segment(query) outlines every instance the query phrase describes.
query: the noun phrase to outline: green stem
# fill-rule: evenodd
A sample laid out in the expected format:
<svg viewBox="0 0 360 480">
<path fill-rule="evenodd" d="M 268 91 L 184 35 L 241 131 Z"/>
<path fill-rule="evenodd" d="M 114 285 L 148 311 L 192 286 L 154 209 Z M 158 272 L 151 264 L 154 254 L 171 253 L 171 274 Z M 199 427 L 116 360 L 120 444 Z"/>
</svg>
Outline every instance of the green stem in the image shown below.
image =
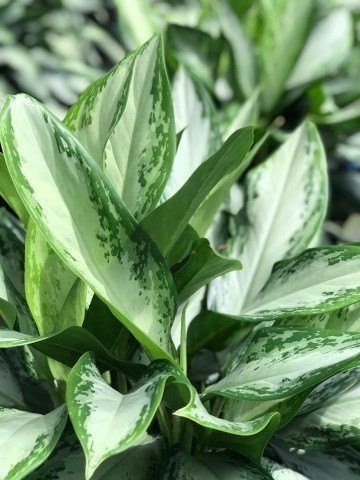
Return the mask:
<svg viewBox="0 0 360 480">
<path fill-rule="evenodd" d="M 170 444 L 172 444 L 172 434 L 169 420 L 167 412 L 165 407 L 161 402 L 160 404 L 156 414 L 159 427 L 162 433 L 169 443 Z"/>
<path fill-rule="evenodd" d="M 181 330 L 180 351 L 180 365 L 185 375 L 187 375 L 187 342 L 186 321 L 186 312 L 188 304 L 187 302 L 182 311 L 181 320 Z"/>
</svg>

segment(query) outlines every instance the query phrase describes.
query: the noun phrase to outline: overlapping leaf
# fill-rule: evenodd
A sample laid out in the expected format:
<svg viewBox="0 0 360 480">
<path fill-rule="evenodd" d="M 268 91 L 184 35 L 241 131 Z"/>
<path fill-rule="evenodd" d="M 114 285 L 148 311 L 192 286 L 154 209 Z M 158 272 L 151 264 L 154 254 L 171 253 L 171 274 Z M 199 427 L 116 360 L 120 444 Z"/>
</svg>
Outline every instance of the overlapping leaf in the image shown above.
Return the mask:
<svg viewBox="0 0 360 480">
<path fill-rule="evenodd" d="M 13 409 L 0 408 L 0 477 L 9 480 L 20 480 L 24 478 L 39 466 L 50 454 L 54 448 L 65 426 L 67 418 L 66 406 L 62 406 L 57 409 L 45 415 L 35 414 Z"/>
<path fill-rule="evenodd" d="M 174 289 L 168 268 L 157 249 L 139 227 L 123 203 L 87 152 L 61 123 L 34 100 L 26 96 L 17 96 L 9 101 L 3 114 L 1 138 L 10 173 L 24 202 L 41 229 L 46 239 L 67 265 L 79 275 L 102 298 L 112 307 L 122 322 L 127 326 L 154 357 L 172 356 L 169 327 L 175 311 Z M 121 295 L 117 288 L 121 284 Z"/>
</svg>

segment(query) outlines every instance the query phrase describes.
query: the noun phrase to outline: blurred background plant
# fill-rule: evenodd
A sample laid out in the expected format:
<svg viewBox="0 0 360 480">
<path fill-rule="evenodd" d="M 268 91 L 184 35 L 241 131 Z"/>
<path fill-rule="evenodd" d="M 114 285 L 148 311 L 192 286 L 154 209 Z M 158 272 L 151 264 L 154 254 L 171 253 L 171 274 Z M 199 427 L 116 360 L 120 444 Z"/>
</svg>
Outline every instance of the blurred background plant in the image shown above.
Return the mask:
<svg viewBox="0 0 360 480">
<path fill-rule="evenodd" d="M 326 146 L 331 182 L 331 200 L 327 226 L 328 239 L 332 241 L 360 241 L 360 90 L 359 78 L 360 66 L 360 0 L 166 0 L 1 0 L 0 5 L 0 101 L 4 100 L 7 93 L 26 92 L 39 99 L 61 117 L 85 87 L 114 65 L 126 52 L 142 44 L 155 33 L 164 32 L 168 70 L 175 87 L 199 92 L 192 99 L 192 104 L 182 111 L 182 129 L 188 126 L 187 151 L 196 150 L 200 158 L 193 160 L 196 166 L 211 150 L 217 128 L 221 134 L 218 143 L 238 127 L 251 124 L 271 132 L 256 159 L 258 163 L 273 150 L 299 122 L 308 117 L 317 123 Z M 224 206 L 224 214 L 220 220 L 222 231 L 225 222 L 232 222 L 241 205 L 242 192 L 234 189 L 231 202 Z M 201 131 L 211 116 L 211 133 L 202 142 L 202 149 L 196 148 L 196 130 Z"/>
</svg>

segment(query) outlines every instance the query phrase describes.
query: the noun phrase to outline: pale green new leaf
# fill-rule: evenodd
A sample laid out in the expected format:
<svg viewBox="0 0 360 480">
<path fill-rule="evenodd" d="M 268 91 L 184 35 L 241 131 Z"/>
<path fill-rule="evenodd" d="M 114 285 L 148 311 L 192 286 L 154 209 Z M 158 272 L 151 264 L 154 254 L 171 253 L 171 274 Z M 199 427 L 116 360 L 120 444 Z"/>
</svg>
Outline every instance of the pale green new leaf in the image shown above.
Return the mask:
<svg viewBox="0 0 360 480">
<path fill-rule="evenodd" d="M 140 48 L 129 54 L 111 71 L 99 79 L 86 90 L 72 107 L 65 119 L 65 123 L 102 168 L 113 186 L 124 202 L 136 218 L 143 217 L 155 207 L 162 193 L 171 170 L 176 144 L 174 116 L 169 84 L 164 65 L 162 41 L 160 37 L 154 37 Z"/>
<path fill-rule="evenodd" d="M 360 440 L 360 386 L 358 385 L 353 388 L 337 395 L 333 396 L 323 403 L 316 409 L 309 413 L 297 416 L 292 422 L 285 427 L 281 429 L 275 437 L 274 441 L 284 448 L 288 448 L 306 452 L 311 451 L 329 451 L 339 446 L 355 443 Z"/>
<path fill-rule="evenodd" d="M 355 303 L 360 301 L 360 246 L 354 245 L 336 245 L 338 246 L 310 249 L 292 259 L 283 261 L 276 264 L 266 285 L 241 314 L 242 320 L 267 320 L 294 315 L 319 314 L 332 311 Z"/>
<path fill-rule="evenodd" d="M 91 354 L 85 353 L 71 371 L 67 385 L 67 403 L 70 417 L 77 435 L 83 447 L 86 458 L 86 479 L 90 478 L 101 463 L 108 458 L 138 444 L 143 439 L 160 403 L 164 391 L 166 380 L 172 372 L 170 363 L 168 369 L 163 368 L 162 364 L 153 364 L 131 391 L 124 395 L 110 387 L 104 380 L 96 367 Z"/>
<path fill-rule="evenodd" d="M 233 272 L 214 281 L 210 287 L 208 298 L 208 308 L 222 313 L 237 315 L 243 311 L 264 285 L 275 262 L 296 255 L 306 249 L 320 226 L 325 216 L 328 198 L 327 187 L 327 169 L 326 160 L 321 140 L 314 125 L 305 122 L 290 135 L 287 141 L 266 161 L 250 171 L 246 177 L 246 208 L 245 217 L 235 239 L 227 251 L 228 256 L 241 259 L 244 268 L 240 271 Z"/>
<path fill-rule="evenodd" d="M 266 111 L 271 111 L 281 98 L 287 81 L 302 50 L 305 43 L 313 9 L 314 4 L 313 0 L 265 0 L 261 0 L 262 14 L 262 25 L 259 49 L 260 59 L 260 76 L 263 88 L 263 104 Z"/>
<path fill-rule="evenodd" d="M 341 333 L 330 331 L 296 327 L 267 327 L 257 331 L 246 352 L 239 364 L 232 372 L 218 382 L 210 386 L 205 390 L 205 394 L 215 394 L 233 398 L 252 400 L 272 400 L 284 398 L 301 392 L 313 387 L 338 372 L 360 363 L 360 335 L 353 333 Z"/>
<path fill-rule="evenodd" d="M 253 140 L 252 128 L 245 128 L 234 133 L 216 153 L 206 161 L 199 166 L 184 185 L 168 200 L 154 210 L 142 220 L 141 225 L 149 234 L 157 245 L 164 256 L 167 256 L 173 246 L 179 238 L 198 208 L 199 208 L 207 196 L 220 181 L 235 170 L 242 164 L 251 145 Z"/>
<path fill-rule="evenodd" d="M 170 272 L 159 252 L 139 226 L 89 154 L 66 128 L 49 112 L 28 96 L 20 95 L 9 100 L 3 114 L 1 138 L 9 171 L 24 202 L 48 242 L 66 264 L 81 278 L 112 308 L 120 320 L 139 340 L 153 357 L 171 357 L 170 325 L 175 311 L 175 294 Z"/>
<path fill-rule="evenodd" d="M 353 36 L 351 15 L 349 11 L 345 9 L 339 9 L 332 12 L 324 18 L 313 28 L 288 80 L 286 87 L 290 89 L 305 85 L 322 78 L 334 72 L 346 59 L 350 53 L 352 45 L 352 38 Z"/>
<path fill-rule="evenodd" d="M 66 406 L 62 406 L 57 409 L 45 415 L 36 414 L 13 409 L 0 408 L 0 478 L 7 480 L 19 480 L 23 479 L 45 461 L 54 448 L 65 426 L 67 418 Z"/>
</svg>

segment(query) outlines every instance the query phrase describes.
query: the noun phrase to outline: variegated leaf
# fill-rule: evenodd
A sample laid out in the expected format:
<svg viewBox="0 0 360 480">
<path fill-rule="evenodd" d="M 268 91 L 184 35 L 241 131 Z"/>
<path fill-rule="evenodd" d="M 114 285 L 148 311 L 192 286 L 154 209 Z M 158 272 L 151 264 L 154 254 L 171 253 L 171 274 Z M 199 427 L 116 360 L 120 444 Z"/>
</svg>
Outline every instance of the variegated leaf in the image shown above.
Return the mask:
<svg viewBox="0 0 360 480">
<path fill-rule="evenodd" d="M 170 455 L 164 458 L 159 478 L 169 480 L 271 480 L 272 477 L 263 469 L 258 465 L 248 462 L 242 457 L 230 452 L 207 453 L 195 456 L 188 455 L 179 451 L 170 452 Z"/>
<path fill-rule="evenodd" d="M 31 218 L 28 224 L 26 240 L 25 273 L 25 285 L 27 302 L 41 335 L 47 335 L 61 331 L 71 326 L 81 326 L 85 315 L 86 286 L 60 259 L 56 253 L 50 247 L 42 233 Z"/>
<path fill-rule="evenodd" d="M 312 82 L 320 79 L 334 72 L 344 61 L 350 53 L 352 45 L 353 32 L 352 31 L 352 23 L 350 11 L 344 8 L 340 8 L 329 13 L 329 15 L 322 19 L 314 26 L 287 82 L 286 87 L 291 88 L 303 87 Z"/>
<path fill-rule="evenodd" d="M 168 199 L 178 191 L 189 178 L 199 165 L 217 150 L 221 145 L 221 139 L 218 125 L 215 116 L 215 109 L 208 94 L 202 85 L 191 79 L 182 66 L 176 73 L 174 78 L 172 96 L 173 96 L 176 130 L 178 132 L 182 132 L 180 141 L 178 146 L 170 176 L 167 182 L 164 193 L 164 199 Z"/>
<path fill-rule="evenodd" d="M 67 418 L 66 406 L 62 406 L 57 409 L 45 415 L 36 414 L 13 409 L 0 408 L 0 478 L 8 480 L 20 480 L 26 478 L 34 470 L 46 460 L 54 448 L 65 426 Z"/>
<path fill-rule="evenodd" d="M 297 416 L 292 422 L 285 427 L 281 429 L 275 437 L 274 441 L 283 448 L 295 449 L 298 451 L 329 451 L 339 446 L 351 444 L 360 441 L 360 386 L 359 384 L 351 389 L 334 396 L 325 401 L 316 409 L 311 412 Z"/>
<path fill-rule="evenodd" d="M 228 375 L 205 390 L 205 394 L 215 394 L 233 398 L 241 398 L 249 400 L 272 400 L 285 398 L 313 387 L 338 372 L 360 363 L 360 335 L 353 333 L 337 333 L 337 332 L 296 327 L 268 327 L 257 331 L 245 354 L 237 367 Z"/>
<path fill-rule="evenodd" d="M 77 435 L 83 447 L 86 458 L 86 479 L 90 478 L 101 463 L 108 458 L 138 444 L 142 441 L 160 403 L 167 379 L 172 373 L 172 367 L 164 368 L 162 363 L 152 365 L 131 391 L 124 395 L 110 387 L 104 380 L 95 365 L 91 355 L 88 353 L 83 355 L 71 371 L 67 385 L 67 403 L 70 417 Z"/>
<path fill-rule="evenodd" d="M 243 311 L 264 285 L 275 262 L 295 255 L 306 249 L 324 219 L 327 207 L 327 167 L 322 143 L 314 125 L 305 123 L 292 133 L 287 141 L 266 161 L 250 171 L 246 178 L 246 215 L 236 237 L 227 252 L 229 256 L 240 259 L 243 265 L 243 270 L 229 274 L 214 281 L 210 288 L 208 296 L 208 308 L 222 313 L 237 315 Z"/>
<path fill-rule="evenodd" d="M 104 462 L 93 476 L 93 480 L 118 480 L 123 478 L 141 480 L 157 480 L 156 474 L 161 457 L 163 446 L 161 440 L 155 440 L 150 438 L 148 442 L 121 453 Z M 51 457 L 38 469 L 29 476 L 27 480 L 42 480 L 46 479 L 57 480 L 77 480 L 84 478 L 85 464 L 85 458 L 82 449 L 74 435 L 68 435 L 61 438 Z"/>
<path fill-rule="evenodd" d="M 285 464 L 305 475 L 308 480 L 336 480 L 334 479 L 358 480 L 360 473 L 360 452 L 358 446 L 349 446 L 335 449 L 329 454 L 318 452 L 313 452 L 307 454 L 283 451 L 277 448 L 276 452 Z"/>
<path fill-rule="evenodd" d="M 164 65 L 162 41 L 160 37 L 154 37 L 141 47 L 128 55 L 112 70 L 89 87 L 70 110 L 65 120 L 66 124 L 102 167 L 110 182 L 134 216 L 139 219 L 150 212 L 156 205 L 162 193 L 171 170 L 176 145 L 174 115 L 169 84 Z"/>
<path fill-rule="evenodd" d="M 241 315 L 241 319 L 256 320 L 269 320 L 290 315 L 296 315 L 319 314 L 332 311 L 355 303 L 360 301 L 360 246 L 352 245 L 337 245 L 339 246 L 310 249 L 292 259 L 283 261 L 276 264 L 268 281 L 259 294 L 249 303 Z"/>
<path fill-rule="evenodd" d="M 202 403 L 199 396 L 194 388 L 189 385 L 190 396 L 191 396 L 189 403 L 181 409 L 176 411 L 174 415 L 184 417 L 211 431 L 208 441 L 210 446 L 230 449 L 236 451 L 249 458 L 255 461 L 259 461 L 267 443 L 279 425 L 280 419 L 280 414 L 276 412 L 272 412 L 262 415 L 257 418 L 246 421 L 231 421 L 211 415 L 206 409 Z"/>
<path fill-rule="evenodd" d="M 28 96 L 20 95 L 9 100 L 3 114 L 1 138 L 10 173 L 23 200 L 48 242 L 66 264 L 90 286 L 105 302 L 111 306 L 118 317 L 146 348 L 152 357 L 171 357 L 170 325 L 175 311 L 175 293 L 170 272 L 159 252 L 141 229 L 91 157 L 70 132 L 49 112 Z"/>
</svg>

